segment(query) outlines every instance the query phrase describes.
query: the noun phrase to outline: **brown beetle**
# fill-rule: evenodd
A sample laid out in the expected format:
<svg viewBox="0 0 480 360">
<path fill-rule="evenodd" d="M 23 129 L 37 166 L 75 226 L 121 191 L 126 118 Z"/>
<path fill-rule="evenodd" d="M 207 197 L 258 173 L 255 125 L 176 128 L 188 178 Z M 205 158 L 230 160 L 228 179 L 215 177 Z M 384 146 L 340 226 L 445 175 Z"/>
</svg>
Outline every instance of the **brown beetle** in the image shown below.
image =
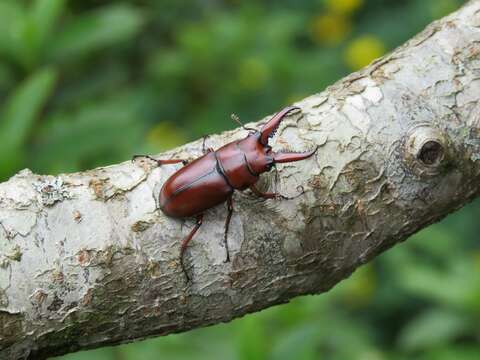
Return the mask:
<svg viewBox="0 0 480 360">
<path fill-rule="evenodd" d="M 276 193 L 262 192 L 255 187 L 261 173 L 267 172 L 277 163 L 284 163 L 302 160 L 311 157 L 317 149 L 303 153 L 274 153 L 268 143 L 269 138 L 273 136 L 282 120 L 287 114 L 300 108 L 294 107 L 286 107 L 278 113 L 262 127 L 261 131 L 253 129 L 246 138 L 228 143 L 217 150 L 208 149 L 204 155 L 189 163 L 181 159 L 162 160 L 152 159 L 160 165 L 177 163 L 182 162 L 186 165 L 173 174 L 162 186 L 159 197 L 160 208 L 168 217 L 179 218 L 196 217 L 196 223 L 194 227 L 181 243 L 180 258 L 183 271 L 189 279 L 184 267 L 183 259 L 185 250 L 189 242 L 202 224 L 203 214 L 206 210 L 227 201 L 228 212 L 225 224 L 225 234 L 224 239 L 227 256 L 226 261 L 229 261 L 227 238 L 228 229 L 233 210 L 232 195 L 235 190 L 243 190 L 250 188 L 255 195 L 265 198 L 287 198 Z"/>
</svg>

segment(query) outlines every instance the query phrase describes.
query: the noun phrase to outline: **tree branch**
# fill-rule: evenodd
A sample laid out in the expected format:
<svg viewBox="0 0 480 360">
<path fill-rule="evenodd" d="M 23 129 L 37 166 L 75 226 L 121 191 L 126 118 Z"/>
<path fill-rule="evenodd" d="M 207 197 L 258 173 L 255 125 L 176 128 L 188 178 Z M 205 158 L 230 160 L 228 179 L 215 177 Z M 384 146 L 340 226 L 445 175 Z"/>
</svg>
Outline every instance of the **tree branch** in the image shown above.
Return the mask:
<svg viewBox="0 0 480 360">
<path fill-rule="evenodd" d="M 422 228 L 464 205 L 479 194 L 480 174 L 480 3 L 476 0 L 448 17 L 432 24 L 423 32 L 389 55 L 317 94 L 298 102 L 302 112 L 288 118 L 278 132 L 275 147 L 301 151 L 320 145 L 317 155 L 307 160 L 280 167 L 279 191 L 286 196 L 295 195 L 300 184 L 307 192 L 293 200 L 258 200 L 248 192 L 235 194 L 233 215 L 228 238 L 231 260 L 227 263 L 223 239 L 226 207 L 219 206 L 207 212 L 202 226 L 186 251 L 185 263 L 192 282 L 187 283 L 179 263 L 180 242 L 194 224 L 194 220 L 181 221 L 167 218 L 158 210 L 157 199 L 161 184 L 182 164 L 158 166 L 147 158 L 72 175 L 42 176 L 24 170 L 0 186 L 0 358 L 40 358 L 110 344 L 116 344 L 222 322 L 289 300 L 295 296 L 326 291 L 353 272 L 355 268 Z M 201 140 L 163 154 L 159 158 L 192 158 L 201 154 Z M 207 145 L 215 148 L 247 134 L 243 129 L 209 137 Z M 263 190 L 274 187 L 273 173 L 262 179 Z"/>
</svg>

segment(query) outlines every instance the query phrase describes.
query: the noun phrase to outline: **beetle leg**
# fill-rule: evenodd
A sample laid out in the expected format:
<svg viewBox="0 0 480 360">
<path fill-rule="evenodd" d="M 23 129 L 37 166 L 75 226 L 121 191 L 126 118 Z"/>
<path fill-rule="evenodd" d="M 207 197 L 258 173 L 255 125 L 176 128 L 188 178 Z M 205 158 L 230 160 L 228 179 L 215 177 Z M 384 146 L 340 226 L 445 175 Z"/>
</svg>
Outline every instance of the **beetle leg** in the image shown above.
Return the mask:
<svg viewBox="0 0 480 360">
<path fill-rule="evenodd" d="M 184 254 L 188 244 L 202 224 L 203 216 L 203 214 L 201 214 L 196 217 L 196 223 L 195 225 L 189 234 L 189 235 L 184 238 L 181 244 L 180 254 L 180 258 L 181 266 L 187 280 L 187 281 L 191 281 L 186 271 L 184 264 Z"/>
<path fill-rule="evenodd" d="M 233 203 L 232 196 L 230 196 L 227 200 L 227 206 L 228 212 L 225 224 L 224 243 L 225 248 L 226 252 L 226 258 L 225 262 L 229 262 L 230 261 L 228 245 L 227 238 L 229 227 L 230 222 L 233 211 Z"/>
<path fill-rule="evenodd" d="M 250 190 L 256 195 L 263 198 L 268 199 L 278 199 L 291 200 L 303 194 L 304 192 L 303 187 L 300 187 L 300 194 L 297 195 L 293 197 L 288 197 L 275 192 L 262 192 L 256 188 L 257 187 L 254 184 L 250 185 Z"/>
<path fill-rule="evenodd" d="M 275 192 L 263 192 L 258 189 L 253 183 L 251 186 L 250 184 L 250 190 L 256 195 L 263 198 L 267 199 L 282 198 L 287 199 L 287 197 Z"/>
<path fill-rule="evenodd" d="M 212 147 L 206 147 L 206 140 L 209 136 L 210 135 L 206 135 L 204 136 L 203 137 L 202 150 L 203 154 L 206 154 L 214 151 Z"/>
<path fill-rule="evenodd" d="M 148 155 L 135 155 L 132 157 L 132 161 L 137 160 L 135 159 L 143 157 L 156 162 L 158 166 L 169 164 L 172 164 L 181 163 L 184 165 L 188 164 L 188 160 L 182 159 L 168 159 L 166 160 L 156 159 Z"/>
</svg>

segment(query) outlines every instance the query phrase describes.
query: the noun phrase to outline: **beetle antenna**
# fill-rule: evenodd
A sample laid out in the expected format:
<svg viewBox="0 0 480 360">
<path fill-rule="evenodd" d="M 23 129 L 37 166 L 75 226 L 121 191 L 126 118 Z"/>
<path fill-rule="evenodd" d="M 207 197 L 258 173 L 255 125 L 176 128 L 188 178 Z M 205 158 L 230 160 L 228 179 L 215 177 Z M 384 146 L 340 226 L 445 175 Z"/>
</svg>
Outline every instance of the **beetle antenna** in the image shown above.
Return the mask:
<svg viewBox="0 0 480 360">
<path fill-rule="evenodd" d="M 245 126 L 241 121 L 238 115 L 237 115 L 233 113 L 231 115 L 231 119 L 240 125 L 243 129 L 251 131 L 256 131 L 256 129 L 250 128 Z"/>
</svg>

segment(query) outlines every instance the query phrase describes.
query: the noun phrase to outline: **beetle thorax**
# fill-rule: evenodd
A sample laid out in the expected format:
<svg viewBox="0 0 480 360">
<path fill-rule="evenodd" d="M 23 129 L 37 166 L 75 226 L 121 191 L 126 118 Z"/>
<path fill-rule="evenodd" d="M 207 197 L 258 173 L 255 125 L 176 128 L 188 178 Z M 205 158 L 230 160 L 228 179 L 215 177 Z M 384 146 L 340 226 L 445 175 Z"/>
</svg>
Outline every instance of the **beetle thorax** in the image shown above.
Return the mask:
<svg viewBox="0 0 480 360">
<path fill-rule="evenodd" d="M 273 158 L 268 154 L 271 152 L 271 148 L 269 145 L 265 146 L 261 144 L 259 140 L 260 132 L 255 133 L 251 134 L 244 139 L 238 142 L 240 150 L 245 153 L 246 161 L 249 167 L 255 174 L 260 174 L 269 171 L 273 165 Z"/>
<path fill-rule="evenodd" d="M 268 160 L 263 146 L 258 146 L 258 138 L 255 134 L 251 134 L 244 139 L 230 143 L 216 151 L 216 156 L 220 170 L 225 176 L 229 184 L 235 189 L 242 190 L 247 188 L 258 180 L 259 175 L 263 172 L 268 171 Z"/>
</svg>

